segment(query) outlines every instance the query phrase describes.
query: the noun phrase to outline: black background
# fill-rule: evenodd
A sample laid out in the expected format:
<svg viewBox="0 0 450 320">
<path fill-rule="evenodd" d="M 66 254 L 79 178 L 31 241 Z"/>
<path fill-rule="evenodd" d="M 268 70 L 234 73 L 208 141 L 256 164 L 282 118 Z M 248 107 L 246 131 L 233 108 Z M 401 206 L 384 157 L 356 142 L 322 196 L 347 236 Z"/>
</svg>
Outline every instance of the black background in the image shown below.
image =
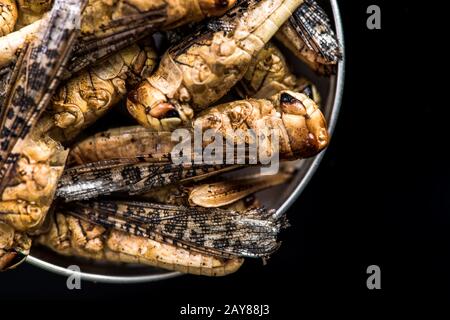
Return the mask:
<svg viewBox="0 0 450 320">
<path fill-rule="evenodd" d="M 81 290 L 67 291 L 64 277 L 51 274 L 26 264 L 11 272 L 0 274 L 0 299 L 120 299 L 123 307 L 138 310 L 145 307 L 150 315 L 164 312 L 167 319 L 175 319 L 180 306 L 187 304 L 218 306 L 225 304 L 271 304 L 272 318 L 278 319 L 280 315 L 300 314 L 315 301 L 322 305 L 315 311 L 322 312 L 332 301 L 351 308 L 362 302 L 376 308 L 381 301 L 447 297 L 450 290 L 449 236 L 450 212 L 450 164 L 445 153 L 444 133 L 445 116 L 432 100 L 441 91 L 437 88 L 439 80 L 423 73 L 430 70 L 439 71 L 446 54 L 437 50 L 439 44 L 426 35 L 428 28 L 438 29 L 436 24 L 427 24 L 422 20 L 427 6 L 417 7 L 409 1 L 392 1 L 340 0 L 344 23 L 347 63 L 344 100 L 335 135 L 320 168 L 302 195 L 288 213 L 292 226 L 283 235 L 284 244 L 265 267 L 258 261 L 250 261 L 236 274 L 223 278 L 212 279 L 203 277 L 187 276 L 161 282 L 135 285 L 112 285 L 83 282 Z M 366 8 L 372 4 L 380 5 L 382 12 L 382 30 L 366 29 Z M 381 290 L 368 290 L 366 286 L 366 268 L 373 263 L 381 267 Z M 102 308 L 114 307 L 104 301 Z"/>
</svg>

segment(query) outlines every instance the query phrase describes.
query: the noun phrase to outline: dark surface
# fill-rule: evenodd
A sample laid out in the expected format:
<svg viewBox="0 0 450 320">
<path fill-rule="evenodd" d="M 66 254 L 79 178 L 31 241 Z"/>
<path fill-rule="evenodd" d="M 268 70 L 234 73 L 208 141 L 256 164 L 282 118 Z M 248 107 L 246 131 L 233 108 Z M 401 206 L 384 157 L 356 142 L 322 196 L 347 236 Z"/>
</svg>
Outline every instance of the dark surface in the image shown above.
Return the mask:
<svg viewBox="0 0 450 320">
<path fill-rule="evenodd" d="M 340 1 L 346 34 L 347 56 L 347 79 L 342 110 L 335 135 L 320 168 L 305 191 L 288 213 L 293 226 L 283 234 L 283 245 L 264 268 L 258 260 L 246 263 L 239 273 L 224 278 L 212 279 L 201 277 L 187 276 L 162 282 L 136 285 L 108 285 L 83 282 L 81 290 L 67 291 L 64 277 L 51 274 L 26 264 L 13 272 L 0 274 L 0 297 L 12 299 L 123 299 L 124 307 L 132 305 L 135 310 L 143 307 L 138 301 L 145 301 L 149 316 L 157 311 L 166 313 L 166 319 L 174 319 L 181 305 L 189 303 L 202 305 L 245 304 L 271 304 L 273 319 L 282 314 L 301 313 L 313 301 L 326 305 L 332 302 L 341 302 L 343 307 L 360 302 L 375 306 L 382 300 L 398 301 L 402 299 L 447 296 L 450 289 L 449 237 L 450 211 L 450 163 L 447 155 L 436 153 L 444 148 L 440 143 L 445 117 L 436 114 L 429 99 L 435 92 L 429 77 L 419 78 L 417 72 L 428 48 L 419 48 L 419 41 L 426 41 L 418 35 L 421 24 L 413 18 L 413 12 L 424 9 L 415 7 L 408 1 L 380 1 Z M 366 7 L 372 3 L 382 7 L 382 30 L 369 31 L 366 27 Z M 381 267 L 381 291 L 369 291 L 366 287 L 366 268 L 373 263 Z M 427 61 L 428 65 L 435 65 L 440 57 Z"/>
</svg>

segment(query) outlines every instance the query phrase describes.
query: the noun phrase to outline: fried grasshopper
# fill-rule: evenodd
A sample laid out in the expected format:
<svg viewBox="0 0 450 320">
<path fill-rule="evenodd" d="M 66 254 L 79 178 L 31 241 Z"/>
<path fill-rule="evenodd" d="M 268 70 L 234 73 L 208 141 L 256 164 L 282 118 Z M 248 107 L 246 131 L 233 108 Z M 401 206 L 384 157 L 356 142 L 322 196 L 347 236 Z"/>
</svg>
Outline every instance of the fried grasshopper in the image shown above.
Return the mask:
<svg viewBox="0 0 450 320">
<path fill-rule="evenodd" d="M 102 194 L 108 194 L 112 192 L 127 192 L 132 195 L 146 192 L 153 188 L 180 182 L 190 179 L 198 179 L 220 173 L 222 171 L 235 169 L 238 165 L 230 165 L 224 161 L 220 164 L 196 164 L 195 159 L 177 165 L 172 162 L 172 154 L 177 142 L 171 141 L 169 133 L 154 132 L 150 130 L 129 128 L 123 138 L 118 137 L 123 131 L 109 132 L 105 134 L 90 138 L 73 147 L 72 156 L 76 161 L 90 159 L 91 163 L 79 165 L 66 170 L 59 183 L 57 194 L 67 201 L 92 198 Z M 327 146 L 329 138 L 325 118 L 315 103 L 304 94 L 282 91 L 270 99 L 250 99 L 232 102 L 208 109 L 199 115 L 193 123 L 193 130 L 200 127 L 203 133 L 209 129 L 218 134 L 224 139 L 238 143 L 249 144 L 251 139 L 255 139 L 251 133 L 265 137 L 259 141 L 257 147 L 261 153 L 265 153 L 270 157 L 277 152 L 281 160 L 291 160 L 314 156 Z M 121 140 L 132 144 L 124 146 L 118 143 L 107 143 Z M 105 159 L 105 155 L 111 155 L 113 159 Z M 238 129 L 246 135 L 241 138 Z M 202 148 L 208 148 L 206 139 Z M 101 151 L 94 150 L 99 147 Z"/>
<path fill-rule="evenodd" d="M 171 152 L 178 142 L 172 140 L 171 132 L 155 132 L 143 127 L 136 126 L 111 129 L 94 135 L 72 146 L 68 162 L 72 167 L 66 169 L 63 176 L 59 182 L 57 195 L 67 201 L 93 198 L 100 195 L 120 192 L 132 194 L 140 194 L 159 187 L 189 181 L 196 181 L 228 171 L 236 169 L 236 165 L 194 163 L 174 164 L 171 159 Z"/>
<path fill-rule="evenodd" d="M 59 178 L 62 175 L 68 152 L 60 143 L 54 140 L 47 135 L 46 125 L 51 125 L 51 119 L 40 120 L 22 143 L 18 145 L 18 148 L 13 149 L 13 154 L 17 154 L 18 158 L 9 176 L 4 177 L 9 179 L 5 183 L 5 187 L 1 194 L 0 205 L 0 221 L 5 221 L 17 230 L 22 232 L 34 230 L 40 227 L 44 220 L 47 212 L 51 206 Z"/>
<path fill-rule="evenodd" d="M 316 104 L 304 94 L 290 91 L 282 91 L 269 99 L 249 99 L 227 103 L 207 109 L 198 116 L 193 123 L 194 127 L 202 128 L 203 131 L 212 130 L 228 140 L 234 141 L 239 138 L 235 133 L 239 129 L 245 132 L 252 130 L 260 137 L 265 136 L 264 140 L 259 142 L 258 148 L 261 148 L 270 154 L 278 151 L 281 160 L 292 160 L 314 156 L 327 146 L 329 137 L 325 118 Z M 272 142 L 271 133 L 275 134 L 279 138 Z M 246 142 L 252 136 L 244 136 Z"/>
<path fill-rule="evenodd" d="M 227 258 L 235 256 L 246 257 L 267 257 L 279 247 L 276 238 L 284 222 L 274 217 L 274 211 L 261 208 L 248 210 L 242 213 L 236 211 L 216 208 L 189 207 L 130 201 L 113 201 L 109 200 L 91 201 L 85 202 L 77 202 L 68 204 L 66 210 L 73 215 L 112 228 L 159 241 L 173 244 L 193 251 L 209 253 L 216 256 Z"/>
<path fill-rule="evenodd" d="M 36 239 L 37 243 L 48 247 L 60 254 L 70 256 L 82 257 L 94 260 L 128 263 L 136 263 L 187 273 L 209 276 L 223 276 L 237 271 L 243 262 L 243 258 L 236 257 L 230 258 L 223 258 L 206 253 L 186 249 L 176 245 L 158 241 L 102 226 L 71 215 L 61 208 L 54 216 L 50 216 L 50 226 L 48 231 Z M 256 205 L 254 200 L 247 200 L 235 204 L 231 209 L 242 211 L 249 210 Z M 172 204 L 176 203 L 164 200 L 165 203 Z"/>
<path fill-rule="evenodd" d="M 170 130 L 176 127 L 189 122 L 193 117 L 195 112 L 201 111 L 225 95 L 244 75 L 252 60 L 293 12 L 304 0 L 297 0 L 291 1 L 281 0 L 241 1 L 222 17 L 202 25 L 200 29 L 177 45 L 173 46 L 163 57 L 159 67 L 153 75 L 142 82 L 138 88 L 130 93 L 127 102 L 127 107 L 131 114 L 144 126 L 159 130 Z"/>
<path fill-rule="evenodd" d="M 62 171 L 67 153 L 61 145 L 46 135 L 48 121 L 44 119 L 38 121 L 49 101 L 58 84 L 63 67 L 70 53 L 70 49 L 76 36 L 77 25 L 81 15 L 80 6 L 80 1 L 57 0 L 49 16 L 49 22 L 41 28 L 35 39 L 23 51 L 14 69 L 12 80 L 9 84 L 6 98 L 1 110 L 0 161 L 0 220 L 14 227 L 16 231 L 24 232 L 34 230 L 41 225 L 51 204 L 56 187 L 56 183 Z"/>
<path fill-rule="evenodd" d="M 206 211 L 200 208 L 193 208 L 144 202 L 122 202 L 109 200 L 103 202 L 75 203 L 66 208 L 62 207 L 58 208 L 55 215 L 50 216 L 50 225 L 49 230 L 37 237 L 36 243 L 42 244 L 63 255 L 83 257 L 95 260 L 104 260 L 116 262 L 138 263 L 187 273 L 210 276 L 223 276 L 236 271 L 243 263 L 242 257 L 266 257 L 279 247 L 276 238 L 280 228 L 284 225 L 284 220 L 273 219 L 271 214 L 263 209 L 258 209 L 253 206 L 253 201 L 241 201 L 224 210 Z M 193 233 L 187 233 L 183 223 L 188 223 Z M 131 211 L 138 214 L 130 216 Z M 240 194 L 233 201 L 240 199 Z M 232 184 L 239 185 L 238 180 Z M 228 194 L 228 199 L 234 198 Z"/>
<path fill-rule="evenodd" d="M 222 276 L 237 270 L 243 262 L 242 257 L 267 257 L 277 248 L 276 235 L 284 224 L 284 220 L 273 219 L 269 211 L 256 208 L 253 201 L 238 201 L 256 191 L 284 182 L 289 178 L 285 173 L 273 177 L 248 177 L 205 184 L 193 183 L 185 187 L 177 186 L 154 189 L 144 197 L 146 201 L 119 201 L 107 199 L 100 201 L 78 202 L 60 206 L 48 232 L 40 237 L 36 241 L 61 254 L 117 262 L 139 263 L 187 273 L 211 276 Z M 200 205 L 211 207 L 227 207 L 223 209 L 207 210 L 190 205 Z M 209 195 L 204 193 L 207 186 Z M 178 192 L 178 196 L 174 197 L 174 192 Z M 197 203 L 192 202 L 193 198 Z"/>
<path fill-rule="evenodd" d="M 318 4 L 315 0 L 306 0 L 294 11 L 292 15 L 280 28 L 275 37 L 298 58 L 319 74 L 321 75 L 328 76 L 335 73 L 337 64 L 342 58 L 342 49 L 336 36 L 332 28 L 330 20 L 326 13 Z M 178 29 L 167 32 L 168 38 L 172 44 L 181 41 L 181 39 L 189 34 L 189 28 Z"/>
<path fill-rule="evenodd" d="M 237 271 L 243 262 L 243 258 L 224 259 L 201 253 L 192 251 L 169 244 L 142 237 L 129 234 L 125 232 L 103 227 L 77 218 L 62 211 L 56 214 L 47 233 L 38 237 L 36 242 L 49 248 L 62 255 L 80 257 L 96 260 L 115 262 L 142 264 L 185 273 L 210 276 L 223 276 Z"/>
</svg>

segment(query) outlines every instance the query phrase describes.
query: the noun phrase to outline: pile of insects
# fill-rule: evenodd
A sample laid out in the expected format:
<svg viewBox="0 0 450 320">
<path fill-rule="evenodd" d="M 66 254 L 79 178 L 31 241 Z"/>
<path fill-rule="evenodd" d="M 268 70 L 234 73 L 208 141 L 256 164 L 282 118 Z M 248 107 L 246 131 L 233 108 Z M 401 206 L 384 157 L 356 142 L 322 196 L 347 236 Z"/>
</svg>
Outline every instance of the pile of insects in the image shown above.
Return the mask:
<svg viewBox="0 0 450 320">
<path fill-rule="evenodd" d="M 296 171 L 291 161 L 315 156 L 327 146 L 329 137 L 318 91 L 310 81 L 292 72 L 280 48 L 296 57 L 319 75 L 326 77 L 335 73 L 342 53 L 324 9 L 311 0 L 0 0 L 0 270 L 14 268 L 26 258 L 33 246 L 43 246 L 62 255 L 84 259 L 122 264 L 140 264 L 199 275 L 222 276 L 238 271 L 245 258 L 268 258 L 279 248 L 279 231 L 287 226 L 286 218 L 276 215 L 274 209 L 262 207 L 254 193 L 288 182 Z M 237 141 L 243 137 L 234 136 L 234 132 L 274 130 L 277 139 L 264 139 L 256 146 L 269 154 L 277 153 L 282 162 L 277 174 L 263 175 L 250 170 L 262 165 L 254 162 L 231 164 L 188 162 L 174 163 L 172 150 L 178 142 L 173 140 L 173 132 L 181 128 L 191 132 L 198 126 L 204 130 L 211 130 L 227 141 Z M 245 138 L 241 142 L 250 146 L 252 138 Z"/>
</svg>

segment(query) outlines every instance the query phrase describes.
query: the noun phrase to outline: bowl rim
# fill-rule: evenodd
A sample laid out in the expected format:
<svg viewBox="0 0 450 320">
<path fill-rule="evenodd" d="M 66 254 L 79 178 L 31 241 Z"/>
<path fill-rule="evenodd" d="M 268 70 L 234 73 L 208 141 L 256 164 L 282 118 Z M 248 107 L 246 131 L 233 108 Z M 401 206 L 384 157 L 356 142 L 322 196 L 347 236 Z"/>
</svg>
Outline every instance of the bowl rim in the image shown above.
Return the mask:
<svg viewBox="0 0 450 320">
<path fill-rule="evenodd" d="M 38 258 L 30 254 L 26 259 L 27 263 L 45 270 L 67 277 L 76 274 L 83 280 L 95 282 L 122 284 L 140 283 L 164 280 L 180 276 L 185 274 L 179 272 L 168 272 L 150 275 L 132 276 L 127 276 L 105 275 L 93 273 L 81 272 L 76 271 L 53 264 Z M 345 48 L 343 27 L 341 17 L 337 0 L 330 0 L 337 37 L 340 43 L 342 50 L 342 60 L 338 63 L 337 72 L 335 78 L 335 94 L 330 116 L 328 123 L 329 133 L 331 137 L 335 128 L 342 101 L 344 87 L 345 69 Z M 290 195 L 278 209 L 275 216 L 282 216 L 300 195 L 303 191 L 317 170 L 323 158 L 326 150 L 314 158 L 309 160 L 306 164 L 307 168 L 306 174 Z"/>
</svg>

